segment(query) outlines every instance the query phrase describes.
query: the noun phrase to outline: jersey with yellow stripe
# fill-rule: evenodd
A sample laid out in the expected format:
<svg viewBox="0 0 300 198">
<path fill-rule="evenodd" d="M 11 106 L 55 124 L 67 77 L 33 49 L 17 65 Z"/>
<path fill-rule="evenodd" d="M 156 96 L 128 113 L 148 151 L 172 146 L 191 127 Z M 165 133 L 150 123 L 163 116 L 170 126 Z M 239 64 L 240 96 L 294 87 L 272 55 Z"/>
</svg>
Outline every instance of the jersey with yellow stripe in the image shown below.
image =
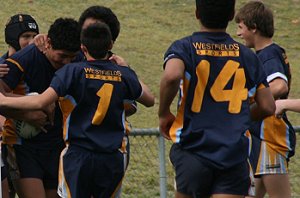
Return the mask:
<svg viewBox="0 0 300 198">
<path fill-rule="evenodd" d="M 295 147 L 295 140 L 296 142 L 295 132 L 292 126 L 288 120 L 285 113 L 281 119 L 277 118 L 273 116 L 268 117 L 261 122 L 256 123 L 252 129 L 251 128 L 251 133 L 262 139 L 270 147 L 275 151 L 288 158 L 294 155 Z M 262 61 L 264 69 L 267 75 L 267 79 L 269 83 L 278 78 L 283 79 L 288 85 L 290 90 L 291 77 L 290 66 L 286 55 L 285 50 L 278 45 L 274 43 L 257 52 L 258 57 Z M 285 99 L 288 97 L 288 93 L 280 97 L 281 99 Z"/>
<path fill-rule="evenodd" d="M 142 89 L 140 84 L 134 71 L 126 67 L 120 67 L 107 60 L 89 61 L 68 64 L 56 72 L 50 86 L 55 90 L 58 96 L 62 97 L 69 94 L 77 104 L 71 113 L 68 122 L 68 141 L 70 145 L 75 145 L 90 150 L 98 152 L 110 152 L 117 151 L 121 146 L 123 138 L 126 132 L 125 123 L 125 114 L 123 101 L 126 99 L 131 100 L 137 99 L 142 94 Z"/>
<path fill-rule="evenodd" d="M 15 132 L 15 125 L 12 119 L 7 118 L 3 126 L 3 132 L 2 143 L 5 144 L 17 144 L 21 142 L 21 140 L 17 135 Z M 21 78 L 17 86 L 12 91 L 13 94 L 23 95 L 27 94 L 25 93 L 26 89 L 25 84 L 23 78 Z M 0 63 L 4 63 L 5 61 L 8 57 L 8 53 L 5 53 L 0 59 Z"/>
<path fill-rule="evenodd" d="M 24 83 L 24 86 L 21 94 L 33 92 L 41 93 L 48 88 L 56 70 L 52 66 L 44 54 L 34 45 L 30 45 L 23 49 L 19 51 L 6 60 L 5 62 L 8 66 L 10 70 L 2 79 L 10 88 L 12 90 L 16 89 L 19 84 L 23 79 Z M 62 115 L 58 105 L 56 105 L 54 125 L 46 125 L 45 128 L 48 132 L 47 133 L 43 132 L 39 133 L 38 135 L 31 139 L 21 139 L 20 144 L 29 145 L 34 148 L 51 148 L 59 143 L 63 143 L 62 134 Z"/>
<path fill-rule="evenodd" d="M 182 80 L 182 87 L 176 119 L 170 129 L 170 135 L 173 141 L 180 144 L 184 149 L 189 150 L 202 157 L 213 162 L 217 167 L 226 168 L 230 167 L 243 161 L 248 157 L 248 140 L 245 134 L 250 125 L 250 117 L 249 98 L 255 95 L 257 89 L 268 86 L 266 79 L 266 75 L 258 58 L 252 51 L 241 44 L 235 41 L 226 33 L 218 32 L 220 33 L 197 32 L 192 35 L 176 41 L 170 46 L 165 55 L 165 63 L 172 58 L 177 58 L 182 60 L 185 65 L 185 74 Z"/>
</svg>

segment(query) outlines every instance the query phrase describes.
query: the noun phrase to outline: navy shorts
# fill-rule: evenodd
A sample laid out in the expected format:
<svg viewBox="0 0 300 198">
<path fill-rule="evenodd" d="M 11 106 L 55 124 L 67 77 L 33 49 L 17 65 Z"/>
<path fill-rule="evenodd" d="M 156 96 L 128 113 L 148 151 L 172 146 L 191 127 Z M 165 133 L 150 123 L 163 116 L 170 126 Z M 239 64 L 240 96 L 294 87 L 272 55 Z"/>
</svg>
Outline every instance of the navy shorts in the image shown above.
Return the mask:
<svg viewBox="0 0 300 198">
<path fill-rule="evenodd" d="M 3 145 L 2 149 L 4 161 L 8 168 L 8 173 L 12 180 L 23 178 L 37 178 L 42 180 L 44 185 L 45 189 L 57 189 L 58 183 L 58 171 L 60 154 L 63 148 L 64 148 L 64 144 L 58 144 L 58 146 L 52 149 L 45 150 L 45 149 L 41 150 L 32 148 L 22 145 Z"/>
<path fill-rule="evenodd" d="M 247 195 L 250 188 L 249 165 L 246 161 L 233 167 L 226 169 L 219 169 L 215 167 L 212 163 L 188 151 L 184 150 L 177 144 L 173 144 L 170 151 L 170 159 L 175 169 L 176 177 L 176 183 L 177 191 L 181 193 L 195 197 L 208 197 L 213 194 L 224 194 L 243 195 Z"/>
<path fill-rule="evenodd" d="M 61 175 L 60 180 L 65 181 L 67 185 L 60 185 L 59 194 L 64 194 L 65 197 L 80 198 L 86 197 L 105 198 L 110 197 L 114 194 L 121 182 L 124 175 L 124 159 L 123 155 L 120 151 L 116 151 L 111 153 L 98 153 L 76 146 L 70 145 L 64 154 L 63 152 L 61 157 L 62 159 L 61 163 L 63 167 L 59 174 Z"/>
</svg>

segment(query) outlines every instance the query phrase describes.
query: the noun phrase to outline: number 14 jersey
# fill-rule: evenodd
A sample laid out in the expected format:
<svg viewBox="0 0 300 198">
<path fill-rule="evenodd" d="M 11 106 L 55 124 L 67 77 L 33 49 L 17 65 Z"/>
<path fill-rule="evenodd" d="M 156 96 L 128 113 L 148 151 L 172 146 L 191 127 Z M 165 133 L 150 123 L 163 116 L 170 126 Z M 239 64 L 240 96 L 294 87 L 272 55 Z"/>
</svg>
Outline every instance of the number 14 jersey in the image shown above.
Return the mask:
<svg viewBox="0 0 300 198">
<path fill-rule="evenodd" d="M 233 40 L 227 33 L 221 32 L 214 33 L 208 32 L 197 32 L 192 35 L 176 41 L 171 45 L 165 54 L 165 63 L 172 58 L 177 58 L 182 60 L 185 65 L 185 74 L 182 80 L 177 115 L 175 120 L 170 130 L 170 135 L 174 143 L 179 143 L 183 148 L 192 152 L 214 163 L 217 167 L 224 168 L 228 168 L 245 160 L 248 156 L 248 139 L 245 135 L 250 125 L 250 98 L 253 97 L 258 89 L 267 87 L 266 75 L 260 62 L 255 54 L 249 49 L 243 45 Z"/>
</svg>

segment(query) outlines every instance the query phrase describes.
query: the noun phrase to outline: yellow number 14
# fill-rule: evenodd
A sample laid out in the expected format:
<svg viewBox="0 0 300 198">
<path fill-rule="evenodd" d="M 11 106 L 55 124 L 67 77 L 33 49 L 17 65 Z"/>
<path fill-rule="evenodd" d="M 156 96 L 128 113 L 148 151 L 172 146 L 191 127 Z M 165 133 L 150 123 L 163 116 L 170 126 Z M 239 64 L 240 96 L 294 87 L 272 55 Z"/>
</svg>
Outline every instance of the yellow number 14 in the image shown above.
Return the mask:
<svg viewBox="0 0 300 198">
<path fill-rule="evenodd" d="M 231 113 L 239 113 L 242 105 L 242 101 L 246 100 L 248 96 L 248 91 L 245 87 L 246 81 L 244 70 L 243 68 L 239 68 L 240 63 L 235 61 L 230 60 L 226 62 L 226 63 L 221 71 L 217 77 L 210 90 L 210 93 L 213 99 L 217 102 L 224 102 L 229 101 L 228 111 Z M 196 73 L 198 80 L 195 90 L 191 110 L 196 113 L 201 111 L 202 103 L 205 90 L 208 80 L 210 72 L 210 63 L 206 60 L 202 60 L 198 65 L 196 69 Z M 228 83 L 233 76 L 234 76 L 232 88 L 229 90 L 225 88 Z"/>
</svg>

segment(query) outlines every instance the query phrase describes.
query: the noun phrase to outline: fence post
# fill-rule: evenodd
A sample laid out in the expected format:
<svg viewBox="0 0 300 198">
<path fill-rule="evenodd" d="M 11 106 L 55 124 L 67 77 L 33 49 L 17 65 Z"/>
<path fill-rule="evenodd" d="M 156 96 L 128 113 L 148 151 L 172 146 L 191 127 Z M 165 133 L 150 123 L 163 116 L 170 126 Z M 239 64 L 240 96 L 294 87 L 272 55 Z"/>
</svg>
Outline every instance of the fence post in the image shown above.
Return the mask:
<svg viewBox="0 0 300 198">
<path fill-rule="evenodd" d="M 167 184 L 166 179 L 166 168 L 165 151 L 165 141 L 163 136 L 161 135 L 158 136 L 159 146 L 159 159 L 160 171 L 159 169 L 160 177 L 160 197 L 162 198 L 166 198 L 167 196 L 167 192 L 166 188 Z"/>
</svg>

